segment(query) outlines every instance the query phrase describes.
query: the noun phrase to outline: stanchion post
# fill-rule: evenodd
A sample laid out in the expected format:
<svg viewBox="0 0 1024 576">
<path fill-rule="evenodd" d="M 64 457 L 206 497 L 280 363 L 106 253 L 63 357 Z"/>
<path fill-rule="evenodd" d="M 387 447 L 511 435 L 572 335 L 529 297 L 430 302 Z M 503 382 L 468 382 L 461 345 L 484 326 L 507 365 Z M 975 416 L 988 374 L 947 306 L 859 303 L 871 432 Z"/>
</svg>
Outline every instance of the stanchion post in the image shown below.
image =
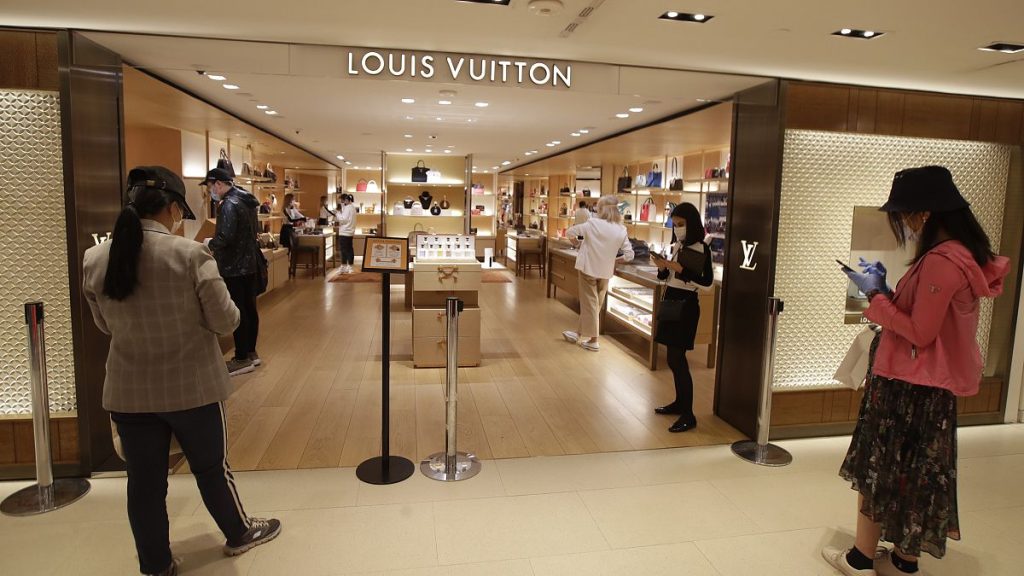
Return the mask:
<svg viewBox="0 0 1024 576">
<path fill-rule="evenodd" d="M 458 349 L 458 332 L 459 316 L 464 308 L 464 302 L 456 297 L 449 296 L 446 300 L 447 342 L 445 399 L 446 403 L 446 431 L 445 452 L 432 455 L 420 463 L 420 468 L 422 473 L 429 478 L 442 481 L 455 481 L 468 479 L 478 474 L 483 466 L 472 453 L 461 453 L 457 451 Z"/>
<path fill-rule="evenodd" d="M 37 481 L 35 485 L 23 489 L 11 495 L 0 504 L 0 512 L 14 516 L 24 516 L 40 514 L 64 507 L 83 497 L 90 489 L 90 483 L 84 479 L 61 479 L 55 481 L 53 477 L 50 438 L 50 425 L 45 345 L 44 306 L 42 302 L 29 302 L 24 306 L 28 347 L 28 362 L 30 371 L 35 460 Z"/>
<path fill-rule="evenodd" d="M 761 384 L 759 409 L 757 420 L 757 437 L 755 441 L 748 440 L 736 442 L 732 445 L 732 451 L 740 458 L 759 465 L 778 467 L 785 466 L 792 462 L 792 455 L 784 449 L 769 442 L 772 392 L 774 379 L 774 360 L 776 344 L 778 319 L 784 308 L 783 300 L 771 296 L 768 300 L 768 323 L 764 345 L 764 355 L 762 371 L 763 379 Z"/>
</svg>

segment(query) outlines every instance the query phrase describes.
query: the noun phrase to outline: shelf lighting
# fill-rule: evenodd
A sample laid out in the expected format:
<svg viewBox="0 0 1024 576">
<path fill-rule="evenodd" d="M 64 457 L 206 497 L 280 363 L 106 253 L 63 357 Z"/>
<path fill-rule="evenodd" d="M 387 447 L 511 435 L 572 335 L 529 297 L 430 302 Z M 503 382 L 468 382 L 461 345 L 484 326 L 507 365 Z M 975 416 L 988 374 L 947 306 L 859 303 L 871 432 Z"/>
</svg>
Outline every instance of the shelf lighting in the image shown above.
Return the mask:
<svg viewBox="0 0 1024 576">
<path fill-rule="evenodd" d="M 882 36 L 886 33 L 876 31 L 847 28 L 844 28 L 832 33 L 832 35 L 848 38 L 871 40 Z"/>
<path fill-rule="evenodd" d="M 685 13 L 674 11 L 669 11 L 659 16 L 659 19 L 681 22 L 686 22 L 702 24 L 706 23 L 715 17 L 715 16 L 698 13 Z"/>
</svg>

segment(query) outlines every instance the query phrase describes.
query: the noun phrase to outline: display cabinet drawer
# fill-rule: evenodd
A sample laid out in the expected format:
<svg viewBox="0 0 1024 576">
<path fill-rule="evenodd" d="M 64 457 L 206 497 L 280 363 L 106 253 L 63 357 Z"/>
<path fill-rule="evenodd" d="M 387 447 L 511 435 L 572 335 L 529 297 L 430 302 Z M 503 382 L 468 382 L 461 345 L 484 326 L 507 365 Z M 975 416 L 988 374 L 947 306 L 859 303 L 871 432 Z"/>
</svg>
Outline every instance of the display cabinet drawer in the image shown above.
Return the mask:
<svg viewBox="0 0 1024 576">
<path fill-rule="evenodd" d="M 446 339 L 433 337 L 413 338 L 413 357 L 415 367 L 442 367 L 446 366 L 448 352 L 446 343 Z M 468 338 L 460 337 L 458 351 L 458 366 L 463 367 L 480 365 L 481 360 L 480 343 L 479 338 Z"/>
<path fill-rule="evenodd" d="M 420 338 L 431 337 L 438 338 L 444 338 L 447 334 L 447 327 L 446 310 L 442 308 L 415 308 L 413 312 L 413 338 Z M 474 338 L 479 339 L 481 334 L 481 313 L 479 308 L 465 308 L 459 316 L 459 338 Z"/>
<path fill-rule="evenodd" d="M 458 262 L 460 263 L 422 265 L 418 262 L 414 269 L 414 291 L 474 291 L 479 290 L 481 282 L 481 270 L 479 262 Z"/>
</svg>

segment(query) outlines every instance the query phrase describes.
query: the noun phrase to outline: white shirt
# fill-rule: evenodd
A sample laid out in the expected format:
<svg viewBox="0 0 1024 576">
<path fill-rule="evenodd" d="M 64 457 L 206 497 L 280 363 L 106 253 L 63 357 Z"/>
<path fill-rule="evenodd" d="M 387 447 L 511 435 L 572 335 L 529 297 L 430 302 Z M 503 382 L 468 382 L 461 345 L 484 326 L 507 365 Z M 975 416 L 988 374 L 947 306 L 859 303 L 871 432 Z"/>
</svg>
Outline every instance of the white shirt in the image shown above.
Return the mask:
<svg viewBox="0 0 1024 576">
<path fill-rule="evenodd" d="M 675 288 L 692 291 L 706 290 L 709 289 L 696 283 L 679 279 L 674 272 L 670 271 L 668 281 L 668 286 Z M 676 261 L 680 249 L 692 250 L 700 254 L 704 254 L 705 246 L 704 242 L 697 242 L 681 249 L 681 242 L 677 242 L 672 244 L 669 260 Z"/>
<path fill-rule="evenodd" d="M 296 208 L 294 204 L 290 204 L 285 210 L 285 215 L 291 220 L 295 220 L 306 219 L 306 217 Z"/>
<path fill-rule="evenodd" d="M 576 224 L 581 224 L 589 220 L 591 216 L 590 211 L 586 208 L 581 208 L 576 209 L 575 216 L 575 220 Z"/>
<path fill-rule="evenodd" d="M 336 220 L 338 227 L 338 234 L 342 236 L 354 236 L 355 232 L 356 210 L 352 204 L 342 205 L 336 213 Z"/>
<path fill-rule="evenodd" d="M 624 261 L 632 261 L 634 254 L 625 226 L 594 217 L 581 224 L 574 225 L 567 230 L 566 234 L 568 238 L 584 237 L 576 261 L 575 269 L 591 277 L 603 279 L 610 279 L 614 274 L 617 253 L 622 251 Z"/>
<path fill-rule="evenodd" d="M 328 220 L 330 218 L 335 215 L 325 206 L 321 206 L 320 211 L 319 218 L 324 220 Z"/>
</svg>

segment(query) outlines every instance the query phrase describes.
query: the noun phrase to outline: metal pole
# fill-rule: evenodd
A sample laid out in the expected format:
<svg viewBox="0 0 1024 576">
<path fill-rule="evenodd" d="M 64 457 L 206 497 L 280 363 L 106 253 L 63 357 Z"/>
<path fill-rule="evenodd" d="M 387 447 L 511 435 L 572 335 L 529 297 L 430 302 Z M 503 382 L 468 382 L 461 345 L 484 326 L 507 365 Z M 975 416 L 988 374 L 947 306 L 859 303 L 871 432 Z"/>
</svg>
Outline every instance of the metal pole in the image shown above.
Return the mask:
<svg viewBox="0 0 1024 576">
<path fill-rule="evenodd" d="M 43 302 L 28 302 L 24 306 L 28 347 L 28 360 L 30 371 L 35 458 L 37 483 L 11 495 L 0 504 L 0 511 L 11 516 L 26 516 L 48 512 L 68 505 L 84 496 L 90 489 L 90 483 L 84 479 L 63 479 L 55 481 L 53 477 L 50 438 L 50 417 L 46 363 Z"/>
<path fill-rule="evenodd" d="M 771 296 L 768 300 L 768 323 L 766 333 L 762 371 L 763 377 L 760 394 L 760 402 L 757 421 L 757 441 L 739 441 L 732 445 L 733 452 L 740 458 L 759 465 L 778 467 L 785 466 L 792 462 L 792 455 L 784 449 L 769 442 L 772 392 L 774 377 L 774 358 L 776 345 L 778 318 L 784 307 L 783 300 Z"/>
<path fill-rule="evenodd" d="M 464 302 L 450 295 L 446 300 L 447 338 L 446 379 L 445 397 L 446 401 L 446 431 L 445 452 L 432 455 L 422 462 L 420 468 L 422 473 L 432 479 L 443 481 L 455 481 L 468 479 L 478 474 L 482 466 L 478 459 L 472 453 L 458 453 L 457 448 L 457 422 L 458 330 L 459 316 L 464 307 Z"/>
</svg>

